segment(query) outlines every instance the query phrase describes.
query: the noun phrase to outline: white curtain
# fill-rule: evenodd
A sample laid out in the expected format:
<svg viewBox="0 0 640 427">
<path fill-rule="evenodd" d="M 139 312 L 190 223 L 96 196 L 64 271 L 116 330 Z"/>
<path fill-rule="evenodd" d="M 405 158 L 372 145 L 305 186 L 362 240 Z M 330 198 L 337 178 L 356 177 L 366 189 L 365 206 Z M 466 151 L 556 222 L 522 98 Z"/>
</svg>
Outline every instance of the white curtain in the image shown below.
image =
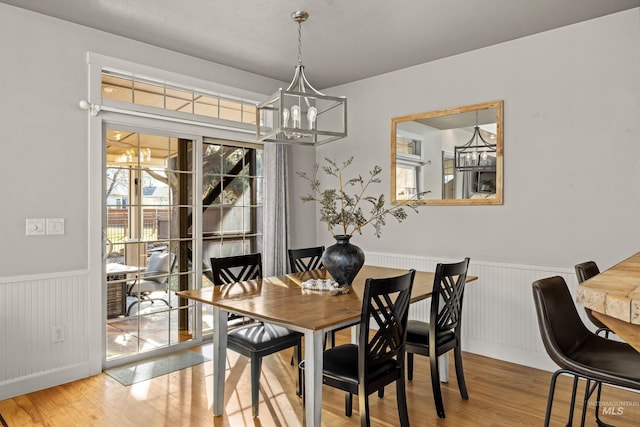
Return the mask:
<svg viewBox="0 0 640 427">
<path fill-rule="evenodd" d="M 471 198 L 472 194 L 473 194 L 472 185 L 472 171 L 466 171 L 462 172 L 463 177 L 462 186 L 462 194 L 461 198 L 466 199 Z"/>
<path fill-rule="evenodd" d="M 287 148 L 286 144 L 271 143 L 267 142 L 264 146 L 263 166 L 265 182 L 264 186 L 263 241 L 263 273 L 264 277 L 284 275 L 287 271 L 288 222 L 287 201 L 287 179 L 286 166 Z"/>
</svg>

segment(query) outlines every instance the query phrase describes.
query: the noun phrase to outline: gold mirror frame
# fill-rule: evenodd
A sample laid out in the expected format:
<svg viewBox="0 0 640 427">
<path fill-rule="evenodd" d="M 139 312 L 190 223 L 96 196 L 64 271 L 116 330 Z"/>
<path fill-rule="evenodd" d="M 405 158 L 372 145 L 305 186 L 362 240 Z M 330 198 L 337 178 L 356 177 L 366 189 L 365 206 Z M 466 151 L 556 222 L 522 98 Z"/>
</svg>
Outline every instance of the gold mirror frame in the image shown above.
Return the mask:
<svg viewBox="0 0 640 427">
<path fill-rule="evenodd" d="M 416 202 L 425 205 L 503 205 L 503 100 L 489 102 L 415 114 L 391 119 L 391 167 L 390 171 L 391 193 L 391 203 L 395 205 L 402 203 L 418 194 L 423 193 Z M 455 146 L 459 148 L 472 140 L 475 135 L 472 131 L 477 127 L 481 134 L 493 138 L 488 141 L 495 146 L 495 157 L 488 162 L 484 160 L 489 166 L 462 172 L 454 166 L 453 173 L 450 165 L 454 165 L 455 154 L 451 142 L 455 139 Z M 442 148 L 442 142 L 431 151 L 442 153 L 439 159 L 434 154 L 432 159 L 427 158 L 428 141 L 426 136 L 406 137 L 408 128 L 417 129 L 421 126 L 436 134 L 450 132 L 446 138 L 450 141 L 446 150 Z M 416 169 L 411 173 L 411 178 L 415 183 L 415 188 L 407 188 L 408 197 L 399 197 L 404 192 L 397 189 L 398 173 L 398 164 L 406 170 Z M 495 131 L 486 132 L 480 128 L 487 125 L 492 127 L 495 123 Z M 437 173 L 438 179 L 427 180 L 428 176 L 435 177 Z M 465 136 L 452 137 L 452 132 Z M 495 110 L 495 122 L 493 122 L 493 110 Z M 400 155 L 398 149 L 399 145 L 403 151 Z M 453 194 L 455 198 L 443 198 Z M 418 182 L 420 175 L 424 182 Z M 446 137 L 435 136 L 441 140 Z M 467 190 L 461 191 L 462 185 Z M 433 198 L 439 194 L 441 198 Z"/>
</svg>

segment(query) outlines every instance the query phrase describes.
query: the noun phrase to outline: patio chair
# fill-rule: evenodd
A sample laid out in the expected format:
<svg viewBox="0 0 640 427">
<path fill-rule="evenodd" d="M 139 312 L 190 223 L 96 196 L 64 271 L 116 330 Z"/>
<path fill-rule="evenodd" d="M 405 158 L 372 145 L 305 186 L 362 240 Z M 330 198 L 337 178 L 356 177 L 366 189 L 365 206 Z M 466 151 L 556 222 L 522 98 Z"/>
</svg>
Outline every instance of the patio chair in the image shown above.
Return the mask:
<svg viewBox="0 0 640 427">
<path fill-rule="evenodd" d="M 127 291 L 127 295 L 137 298 L 127 308 L 127 316 L 131 315 L 131 309 L 135 306 L 148 301 L 152 303 L 155 301 L 161 301 L 171 308 L 168 295 L 168 291 L 169 273 L 173 270 L 176 260 L 176 255 L 168 252 L 154 252 L 149 256 L 146 269 L 139 279 L 136 279 L 129 287 Z M 168 297 L 154 297 L 153 294 L 161 291 L 165 292 Z"/>
</svg>

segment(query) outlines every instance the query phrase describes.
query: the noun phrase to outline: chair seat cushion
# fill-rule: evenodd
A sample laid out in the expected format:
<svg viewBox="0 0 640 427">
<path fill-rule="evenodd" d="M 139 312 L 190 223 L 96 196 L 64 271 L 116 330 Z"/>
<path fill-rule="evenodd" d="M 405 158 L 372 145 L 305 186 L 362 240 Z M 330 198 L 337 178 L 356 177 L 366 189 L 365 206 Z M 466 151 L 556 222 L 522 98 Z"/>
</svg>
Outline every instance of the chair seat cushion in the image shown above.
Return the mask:
<svg viewBox="0 0 640 427">
<path fill-rule="evenodd" d="M 323 375 L 331 377 L 357 385 L 358 383 L 358 346 L 354 344 L 345 344 L 324 351 L 323 356 Z M 368 374 L 369 381 L 373 381 L 376 378 L 399 368 L 397 361 L 393 359 L 384 362 L 371 368 Z"/>
<path fill-rule="evenodd" d="M 429 324 L 430 323 L 416 320 L 409 320 L 407 324 L 407 344 L 410 345 L 423 347 L 427 349 L 429 348 Z M 455 345 L 456 337 L 454 331 L 446 331 L 441 333 L 437 340 L 436 344 L 439 349 L 450 349 Z"/>
<path fill-rule="evenodd" d="M 252 352 L 258 352 L 275 347 L 279 347 L 288 343 L 301 339 L 302 334 L 290 330 L 284 327 L 267 323 L 259 322 L 235 329 L 228 333 L 228 346 L 233 349 L 234 346 L 239 346 Z"/>
<path fill-rule="evenodd" d="M 136 282 L 131 288 L 129 293 L 130 295 L 145 294 L 154 292 L 159 291 L 166 291 L 167 285 L 154 280 L 141 279 Z"/>
<path fill-rule="evenodd" d="M 640 353 L 633 348 L 629 344 L 608 339 L 590 333 L 585 340 L 581 343 L 572 351 L 567 354 L 568 358 L 575 362 L 575 365 L 568 367 L 574 370 L 606 381 L 610 380 L 609 376 L 628 379 L 630 383 L 625 385 L 630 387 L 637 388 L 640 383 Z M 619 379 L 616 383 L 620 383 Z"/>
</svg>

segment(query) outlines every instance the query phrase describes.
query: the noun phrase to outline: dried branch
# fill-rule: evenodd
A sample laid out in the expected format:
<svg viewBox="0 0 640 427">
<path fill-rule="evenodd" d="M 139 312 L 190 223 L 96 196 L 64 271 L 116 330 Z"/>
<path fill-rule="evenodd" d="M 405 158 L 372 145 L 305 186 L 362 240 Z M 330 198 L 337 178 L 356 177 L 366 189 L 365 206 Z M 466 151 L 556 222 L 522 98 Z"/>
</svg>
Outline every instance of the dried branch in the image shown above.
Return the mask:
<svg viewBox="0 0 640 427">
<path fill-rule="evenodd" d="M 313 178 L 303 172 L 297 172 L 297 175 L 309 182 L 311 193 L 300 197 L 303 202 L 316 201 L 320 206 L 320 221 L 325 222 L 329 231 L 333 236 L 335 227 L 339 227 L 344 235 L 351 235 L 357 232 L 361 234 L 362 228 L 370 224 L 374 227 L 376 236 L 380 238 L 382 227 L 386 224 L 385 219 L 389 214 L 399 222 L 407 218 L 407 213 L 404 208 L 408 207 L 418 213 L 416 200 L 406 200 L 400 204 L 389 208 L 385 208 L 385 201 L 383 193 L 377 197 L 365 195 L 371 184 L 381 183 L 379 176 L 383 169 L 376 165 L 369 173 L 369 177 L 366 181 L 360 176 L 345 180 L 344 171 L 353 161 L 353 157 L 339 165 L 331 159 L 325 158 L 326 164 L 321 167 L 316 163 Z M 337 179 L 337 188 L 322 189 L 317 175 L 320 169 L 327 175 Z M 366 203 L 371 205 L 370 211 L 364 214 L 361 204 Z M 359 186 L 358 190 L 353 195 L 348 192 L 349 187 Z"/>
</svg>

